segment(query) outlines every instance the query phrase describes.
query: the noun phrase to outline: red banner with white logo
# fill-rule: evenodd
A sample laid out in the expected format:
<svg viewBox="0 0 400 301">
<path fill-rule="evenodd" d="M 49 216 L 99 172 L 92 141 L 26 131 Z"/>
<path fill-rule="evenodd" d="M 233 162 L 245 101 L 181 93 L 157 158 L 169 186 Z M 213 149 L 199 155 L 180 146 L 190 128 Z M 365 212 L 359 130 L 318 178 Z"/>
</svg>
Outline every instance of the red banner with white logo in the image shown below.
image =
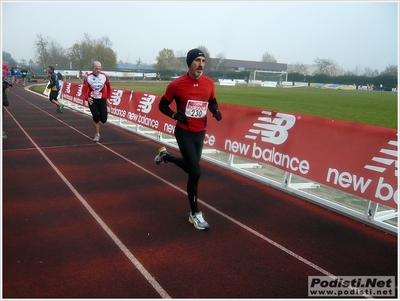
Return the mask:
<svg viewBox="0 0 400 301">
<path fill-rule="evenodd" d="M 285 112 L 275 112 L 263 109 L 224 104 L 218 104 L 223 117 L 219 123 L 209 114 L 205 146 L 259 162 L 271 165 L 294 174 L 330 187 L 397 209 L 398 198 L 397 191 L 398 164 L 397 159 L 397 131 L 392 129 Z M 173 136 L 175 121 L 158 111 L 158 104 L 162 96 L 143 92 L 115 89 L 112 93 L 112 104 L 109 108 L 110 114 Z M 82 86 L 66 82 L 63 87 L 63 98 L 83 106 L 89 105 L 82 98 Z"/>
</svg>

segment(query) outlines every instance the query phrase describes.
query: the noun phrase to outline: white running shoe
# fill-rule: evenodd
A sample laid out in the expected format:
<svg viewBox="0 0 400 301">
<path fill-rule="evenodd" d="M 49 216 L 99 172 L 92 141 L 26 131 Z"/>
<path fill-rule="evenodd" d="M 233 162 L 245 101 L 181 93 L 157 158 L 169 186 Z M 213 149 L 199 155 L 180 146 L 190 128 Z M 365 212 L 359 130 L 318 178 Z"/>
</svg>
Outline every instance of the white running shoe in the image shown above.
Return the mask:
<svg viewBox="0 0 400 301">
<path fill-rule="evenodd" d="M 99 142 L 100 140 L 100 134 L 95 134 L 95 136 L 93 140 L 95 142 Z"/>
<path fill-rule="evenodd" d="M 189 222 L 193 224 L 195 228 L 201 230 L 205 230 L 210 228 L 209 224 L 204 220 L 202 212 L 197 212 L 194 214 L 193 215 L 190 211 L 189 216 Z"/>
<path fill-rule="evenodd" d="M 158 165 L 159 165 L 164 162 L 165 163 L 167 162 L 164 159 L 164 157 L 168 154 L 170 154 L 167 151 L 165 146 L 162 146 L 158 151 L 156 157 L 154 158 L 154 162 Z"/>
</svg>

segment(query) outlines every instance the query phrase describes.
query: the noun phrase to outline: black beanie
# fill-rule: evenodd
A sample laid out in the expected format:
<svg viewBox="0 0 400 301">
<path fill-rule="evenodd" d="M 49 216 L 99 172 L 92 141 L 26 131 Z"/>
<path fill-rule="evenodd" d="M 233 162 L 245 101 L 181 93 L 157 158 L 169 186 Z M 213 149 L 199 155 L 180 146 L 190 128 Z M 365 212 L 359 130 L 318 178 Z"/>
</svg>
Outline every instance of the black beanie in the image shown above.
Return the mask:
<svg viewBox="0 0 400 301">
<path fill-rule="evenodd" d="M 204 53 L 199 49 L 191 49 L 187 54 L 186 62 L 189 67 L 195 59 L 200 56 L 205 57 Z"/>
</svg>

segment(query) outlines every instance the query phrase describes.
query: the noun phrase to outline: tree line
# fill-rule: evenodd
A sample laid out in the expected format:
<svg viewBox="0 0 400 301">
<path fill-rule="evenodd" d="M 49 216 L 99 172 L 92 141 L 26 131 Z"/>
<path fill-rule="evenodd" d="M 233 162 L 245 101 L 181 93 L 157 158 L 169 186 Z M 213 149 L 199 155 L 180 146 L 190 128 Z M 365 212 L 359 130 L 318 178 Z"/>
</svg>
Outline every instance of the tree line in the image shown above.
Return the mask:
<svg viewBox="0 0 400 301">
<path fill-rule="evenodd" d="M 117 61 L 117 54 L 112 48 L 112 42 L 106 35 L 98 39 L 92 38 L 89 34 L 84 33 L 82 38 L 74 44 L 68 49 L 63 48 L 59 43 L 50 37 L 38 34 L 34 42 L 34 50 L 36 61 L 26 61 L 16 62 L 9 53 L 3 51 L 3 60 L 8 62 L 10 66 L 24 66 L 30 68 L 41 68 L 46 69 L 48 65 L 52 65 L 57 69 L 70 70 L 90 70 L 92 62 L 96 60 L 102 61 L 102 70 L 116 70 L 117 64 L 129 62 Z M 302 63 L 288 64 L 288 81 L 295 81 L 348 84 L 362 85 L 371 84 L 378 85 L 382 84 L 386 87 L 392 87 L 397 85 L 397 65 L 389 65 L 382 72 L 366 67 L 363 71 L 359 65 L 352 71 L 345 71 L 338 66 L 331 59 L 316 58 L 313 65 L 315 70 L 310 74 L 309 67 Z M 182 50 L 175 53 L 172 49 L 165 48 L 160 50 L 153 66 L 155 70 L 163 76 L 171 76 L 176 73 L 181 74 L 187 70 L 185 62 L 178 59 L 187 56 Z M 210 64 L 206 65 L 205 73 L 213 78 L 217 79 L 222 77 L 229 78 L 243 79 L 249 76 L 249 71 L 235 72 L 233 73 L 222 70 L 218 70 L 218 65 L 212 69 Z M 276 58 L 268 52 L 265 52 L 260 61 L 277 63 Z M 201 49 L 205 54 L 206 58 L 211 58 L 210 53 L 205 45 L 199 45 L 197 48 Z M 224 53 L 217 53 L 216 58 L 222 62 L 225 58 Z M 144 65 L 140 58 L 136 62 L 137 66 Z"/>
</svg>

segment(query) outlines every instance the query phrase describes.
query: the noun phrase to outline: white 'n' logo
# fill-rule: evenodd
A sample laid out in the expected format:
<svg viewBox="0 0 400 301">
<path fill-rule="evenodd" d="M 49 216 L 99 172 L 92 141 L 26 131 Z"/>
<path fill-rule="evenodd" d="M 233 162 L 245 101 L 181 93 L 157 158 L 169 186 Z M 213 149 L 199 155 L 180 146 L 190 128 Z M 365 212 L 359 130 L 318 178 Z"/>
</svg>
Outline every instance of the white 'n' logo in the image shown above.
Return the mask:
<svg viewBox="0 0 400 301">
<path fill-rule="evenodd" d="M 137 111 L 140 111 L 144 113 L 148 113 L 151 111 L 152 105 L 154 102 L 156 98 L 156 96 L 154 95 L 143 94 L 145 95 L 142 97 L 139 105 Z"/>
<path fill-rule="evenodd" d="M 111 100 L 112 98 L 113 105 L 118 106 L 120 103 L 122 98 L 123 90 L 113 90 L 111 96 Z"/>
<path fill-rule="evenodd" d="M 261 134 L 261 140 L 264 142 L 273 143 L 271 144 L 279 145 L 285 142 L 288 137 L 288 130 L 293 127 L 296 121 L 295 116 L 281 113 L 275 113 L 267 111 L 263 111 L 262 114 L 269 116 L 267 117 L 259 117 L 258 120 L 262 122 L 258 123 L 253 123 L 254 128 L 250 129 L 249 132 L 252 133 L 245 136 L 246 138 L 254 140 Z"/>
<path fill-rule="evenodd" d="M 77 90 L 76 96 L 78 96 L 78 97 L 82 95 L 82 93 L 83 85 L 79 85 L 78 88 L 78 92 Z"/>
<path fill-rule="evenodd" d="M 397 156 L 398 142 L 396 141 L 389 141 L 387 145 L 392 146 L 392 149 L 386 148 L 380 149 L 380 153 L 387 155 L 387 157 L 373 157 L 372 160 L 374 165 L 365 165 L 364 168 L 367 169 L 381 173 L 382 173 L 386 170 L 388 166 L 392 165 L 394 162 L 395 166 L 395 175 L 397 178 L 398 174 L 398 161 Z"/>
<path fill-rule="evenodd" d="M 71 83 L 67 82 L 67 83 L 65 91 L 66 94 L 70 94 L 71 92 Z"/>
</svg>

